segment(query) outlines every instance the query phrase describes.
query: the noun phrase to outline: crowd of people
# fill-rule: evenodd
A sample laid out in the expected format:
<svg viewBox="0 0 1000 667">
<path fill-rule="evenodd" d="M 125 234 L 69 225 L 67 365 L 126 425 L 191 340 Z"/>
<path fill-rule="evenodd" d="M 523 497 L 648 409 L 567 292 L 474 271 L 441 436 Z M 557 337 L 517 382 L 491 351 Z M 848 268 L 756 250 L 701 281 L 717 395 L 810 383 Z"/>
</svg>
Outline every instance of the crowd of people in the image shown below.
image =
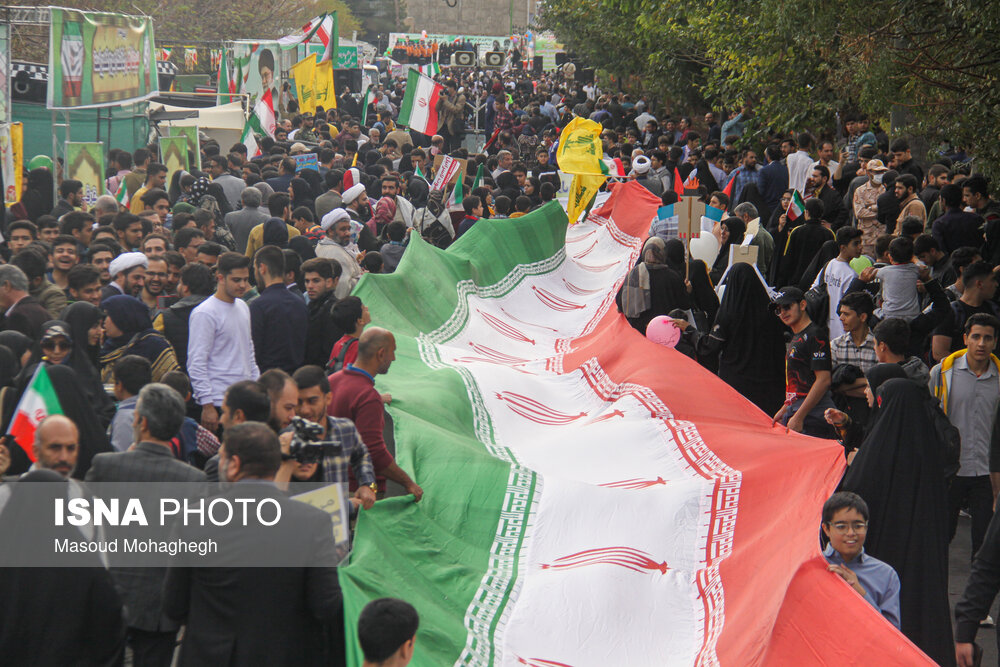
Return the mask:
<svg viewBox="0 0 1000 667">
<path fill-rule="evenodd" d="M 722 123 L 711 111 L 696 122 L 643 95 L 606 93 L 566 71 L 543 74 L 454 69 L 442 74 L 438 132 L 427 136 L 395 125 L 406 88 L 402 78 L 379 85 L 368 108 L 355 96 L 343 95 L 336 109 L 280 117 L 274 136 L 259 137 L 260 155 L 203 137 L 198 170 L 167 172 L 155 144 L 110 152 L 106 191 L 127 193 L 124 204 L 109 194 L 84 208 L 83 187 L 50 161 L 27 172 L 22 200 L 7 210 L 0 253 L 0 414 L 7 433 L 18 402 L 44 367 L 63 412 L 39 423 L 33 442 L 0 444 L 0 469 L 6 483 L 53 475 L 78 481 L 296 481 L 339 485 L 353 517 L 387 495 L 387 481 L 419 503 L 424 490 L 396 462 L 386 441 L 384 407 L 393 397 L 375 390 L 375 376 L 389 372 L 396 348 L 392 332 L 371 325 L 366 305 L 350 293 L 364 274 L 395 272 L 414 234 L 444 249 L 476 224 L 521 216 L 557 198 L 561 182 L 555 157 L 561 129 L 577 116 L 601 123 L 604 153 L 667 206 L 691 195 L 723 213 L 711 233 L 720 248 L 714 261 L 695 260 L 673 226 L 656 221 L 619 294 L 619 308 L 641 333 L 666 324 L 684 331 L 676 348 L 713 372 L 787 429 L 842 442 L 849 467 L 838 491 L 821 511 L 829 567 L 938 663 L 971 665 L 974 638 L 1000 585 L 1000 524 L 992 520 L 1000 478 L 1000 361 L 992 354 L 1000 329 L 996 290 L 1000 255 L 1000 206 L 964 152 L 916 160 L 905 138 L 890 139 L 862 114 L 848 114 L 844 127 L 812 134 L 767 132 L 749 106 L 731 110 Z M 77 619 L 58 642 L 10 612 L 34 578 L 0 574 L 0 656 L 31 656 L 39 664 L 69 664 L 86 652 L 95 663 L 120 661 L 127 644 L 134 665 L 168 665 L 180 640 L 182 664 L 244 663 L 249 649 L 269 656 L 269 665 L 344 661 L 340 593 L 333 564 L 308 585 L 322 600 L 278 577 L 268 584 L 274 596 L 240 597 L 241 576 L 199 577 L 152 569 L 141 574 L 111 570 L 90 618 L 118 620 L 99 642 L 88 642 L 89 619 Z M 403 601 L 379 600 L 362 613 L 359 634 L 368 664 L 407 664 L 416 634 L 417 613 Z M 970 516 L 975 564 L 952 627 L 947 591 L 948 547 L 963 512 Z M 331 445 L 319 460 L 300 461 L 288 451 L 295 416 L 317 424 L 316 438 Z M 445 155 L 462 160 L 461 197 L 430 185 Z M 752 263 L 731 263 L 733 246 L 757 249 Z M 470 148 L 467 135 L 472 126 L 485 128 L 486 148 Z M 298 168 L 295 155 L 316 153 L 316 166 Z M 256 613 L 274 624 L 245 621 Z"/>
</svg>

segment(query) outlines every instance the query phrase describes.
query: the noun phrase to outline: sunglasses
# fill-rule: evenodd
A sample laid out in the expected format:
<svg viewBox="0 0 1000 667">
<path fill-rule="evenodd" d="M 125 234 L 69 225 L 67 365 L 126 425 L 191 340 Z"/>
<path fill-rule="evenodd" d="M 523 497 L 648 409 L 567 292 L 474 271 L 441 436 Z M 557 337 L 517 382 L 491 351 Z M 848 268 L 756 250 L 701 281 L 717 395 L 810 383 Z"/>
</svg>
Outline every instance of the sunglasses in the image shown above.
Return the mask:
<svg viewBox="0 0 1000 667">
<path fill-rule="evenodd" d="M 794 304 L 777 304 L 773 307 L 776 314 L 780 312 L 787 311 L 791 309 Z"/>
<path fill-rule="evenodd" d="M 73 346 L 67 341 L 55 340 L 46 340 L 41 342 L 41 348 L 45 350 L 70 350 Z"/>
</svg>

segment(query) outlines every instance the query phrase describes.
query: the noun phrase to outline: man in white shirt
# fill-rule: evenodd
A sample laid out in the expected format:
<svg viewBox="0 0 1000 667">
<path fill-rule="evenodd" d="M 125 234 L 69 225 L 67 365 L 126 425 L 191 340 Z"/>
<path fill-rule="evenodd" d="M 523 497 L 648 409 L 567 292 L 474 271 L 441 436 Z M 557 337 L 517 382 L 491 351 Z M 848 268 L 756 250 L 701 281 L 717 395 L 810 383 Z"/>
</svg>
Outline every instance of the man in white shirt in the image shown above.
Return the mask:
<svg viewBox="0 0 1000 667">
<path fill-rule="evenodd" d="M 801 193 L 805 192 L 807 181 L 812 171 L 813 159 L 808 152 L 813 143 L 812 135 L 803 133 L 798 136 L 798 151 L 787 156 L 786 161 L 789 176 L 788 187 L 797 190 Z"/>
<path fill-rule="evenodd" d="M 836 238 L 840 254 L 825 265 L 813 283 L 812 288 L 816 288 L 821 281 L 825 283 L 829 299 L 828 328 L 830 339 L 837 338 L 845 333 L 838 311 L 837 307 L 857 273 L 850 267 L 850 262 L 861 255 L 861 230 L 851 227 L 843 227 L 837 231 Z"/>
<path fill-rule="evenodd" d="M 214 433 L 218 427 L 219 410 L 228 387 L 239 380 L 256 380 L 260 374 L 256 363 L 251 333 L 250 309 L 241 298 L 249 288 L 250 258 L 235 252 L 226 252 L 221 255 L 216 266 L 218 282 L 216 292 L 194 309 L 190 315 L 187 366 L 195 400 L 202 406 L 201 421 L 204 427 Z"/>
</svg>

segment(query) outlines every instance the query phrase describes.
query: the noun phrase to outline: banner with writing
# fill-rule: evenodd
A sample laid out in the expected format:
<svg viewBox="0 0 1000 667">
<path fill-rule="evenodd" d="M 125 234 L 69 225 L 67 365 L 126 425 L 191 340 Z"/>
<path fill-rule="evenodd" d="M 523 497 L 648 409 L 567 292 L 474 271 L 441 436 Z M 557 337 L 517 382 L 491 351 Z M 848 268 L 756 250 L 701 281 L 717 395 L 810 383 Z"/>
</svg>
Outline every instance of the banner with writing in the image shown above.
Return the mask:
<svg viewBox="0 0 1000 667">
<path fill-rule="evenodd" d="M 90 108 L 113 106 L 145 100 L 159 93 L 155 61 L 152 20 L 147 17 L 52 8 L 50 16 L 49 81 L 46 106 L 50 109 Z"/>
</svg>

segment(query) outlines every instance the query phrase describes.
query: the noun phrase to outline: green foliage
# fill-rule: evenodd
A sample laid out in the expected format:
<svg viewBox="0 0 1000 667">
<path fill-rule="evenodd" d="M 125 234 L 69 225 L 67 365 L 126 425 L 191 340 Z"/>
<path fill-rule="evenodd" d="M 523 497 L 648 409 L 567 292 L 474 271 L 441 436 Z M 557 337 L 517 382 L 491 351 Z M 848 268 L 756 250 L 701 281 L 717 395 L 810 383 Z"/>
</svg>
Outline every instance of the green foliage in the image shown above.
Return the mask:
<svg viewBox="0 0 1000 667">
<path fill-rule="evenodd" d="M 973 0 L 843 0 L 823 3 L 812 0 L 705 0 L 695 3 L 672 0 L 543 0 L 542 20 L 564 44 L 590 64 L 619 77 L 635 91 L 656 94 L 672 110 L 751 105 L 760 124 L 779 130 L 832 128 L 836 114 L 859 109 L 876 118 L 905 118 L 908 126 L 892 128 L 894 134 L 910 133 L 925 136 L 933 147 L 944 137 L 978 156 L 977 169 L 1000 177 L 1000 51 L 1000 4 Z"/>
</svg>

